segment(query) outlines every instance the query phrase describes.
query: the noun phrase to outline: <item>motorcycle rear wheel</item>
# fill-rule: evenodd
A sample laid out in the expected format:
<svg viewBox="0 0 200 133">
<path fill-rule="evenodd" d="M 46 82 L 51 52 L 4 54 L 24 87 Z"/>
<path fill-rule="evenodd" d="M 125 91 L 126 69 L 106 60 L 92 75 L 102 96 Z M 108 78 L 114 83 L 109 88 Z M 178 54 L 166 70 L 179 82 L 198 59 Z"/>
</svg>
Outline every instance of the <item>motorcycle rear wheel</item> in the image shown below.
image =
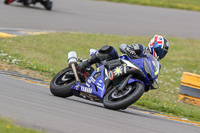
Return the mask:
<svg viewBox="0 0 200 133">
<path fill-rule="evenodd" d="M 103 103 L 104 107 L 110 109 L 114 110 L 125 109 L 129 106 L 135 102 L 143 95 L 144 91 L 144 87 L 141 83 L 137 82 L 132 83 L 134 84 L 128 85 L 124 88 L 124 90 L 119 92 L 117 89 L 117 87 L 115 87 L 108 92 L 104 97 L 103 99 Z"/>
<path fill-rule="evenodd" d="M 50 86 L 50 90 L 52 94 L 59 97 L 63 97 L 63 98 L 72 96 L 73 94 L 71 90 L 71 88 L 75 83 L 76 82 L 75 77 L 72 77 L 66 76 L 66 73 L 73 73 L 72 69 L 68 67 L 69 68 L 66 68 L 64 69 L 54 76 L 54 77 L 51 81 Z"/>
</svg>

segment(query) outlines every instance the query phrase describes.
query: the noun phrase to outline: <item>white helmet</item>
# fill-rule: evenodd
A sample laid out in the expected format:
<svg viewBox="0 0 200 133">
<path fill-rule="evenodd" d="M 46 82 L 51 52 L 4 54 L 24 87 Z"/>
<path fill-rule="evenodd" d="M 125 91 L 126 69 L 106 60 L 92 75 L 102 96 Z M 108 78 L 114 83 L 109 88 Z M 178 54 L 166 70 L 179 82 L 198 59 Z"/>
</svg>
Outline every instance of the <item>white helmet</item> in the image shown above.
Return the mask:
<svg viewBox="0 0 200 133">
<path fill-rule="evenodd" d="M 150 41 L 148 45 L 148 47 L 150 51 L 150 52 L 156 59 L 160 60 L 165 57 L 165 56 L 167 53 L 169 48 L 169 44 L 168 40 L 164 37 L 160 35 L 155 35 Z"/>
</svg>

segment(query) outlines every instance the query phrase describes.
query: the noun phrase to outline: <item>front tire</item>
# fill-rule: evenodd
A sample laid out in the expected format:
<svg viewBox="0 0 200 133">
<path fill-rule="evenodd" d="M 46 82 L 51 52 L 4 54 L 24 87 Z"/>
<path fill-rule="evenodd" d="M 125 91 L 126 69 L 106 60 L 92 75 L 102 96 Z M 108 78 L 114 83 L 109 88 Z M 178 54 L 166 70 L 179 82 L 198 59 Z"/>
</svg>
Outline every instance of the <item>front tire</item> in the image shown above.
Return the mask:
<svg viewBox="0 0 200 133">
<path fill-rule="evenodd" d="M 69 97 L 73 95 L 71 89 L 71 88 L 75 83 L 76 82 L 75 77 L 69 77 L 64 75 L 67 73 L 73 73 L 72 69 L 68 67 L 69 68 L 66 68 L 64 69 L 54 76 L 54 77 L 51 81 L 50 86 L 50 90 L 52 94 L 56 96 L 66 98 L 64 97 Z"/>
<path fill-rule="evenodd" d="M 110 109 L 114 110 L 125 109 L 129 106 L 135 102 L 143 95 L 144 91 L 144 87 L 141 83 L 137 82 L 132 83 L 134 84 L 128 85 L 124 88 L 123 92 L 119 92 L 115 86 L 113 89 L 112 89 L 104 96 L 103 101 L 104 107 Z"/>
</svg>

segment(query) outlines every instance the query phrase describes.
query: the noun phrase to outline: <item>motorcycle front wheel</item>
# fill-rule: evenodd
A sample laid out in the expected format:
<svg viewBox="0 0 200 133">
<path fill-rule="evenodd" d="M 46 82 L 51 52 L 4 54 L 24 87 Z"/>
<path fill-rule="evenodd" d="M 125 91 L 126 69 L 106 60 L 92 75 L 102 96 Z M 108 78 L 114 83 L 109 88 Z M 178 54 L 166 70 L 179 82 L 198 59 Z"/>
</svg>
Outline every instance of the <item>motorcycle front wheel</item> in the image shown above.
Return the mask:
<svg viewBox="0 0 200 133">
<path fill-rule="evenodd" d="M 50 90 L 52 94 L 56 96 L 66 98 L 64 97 L 69 97 L 73 95 L 71 89 L 71 88 L 75 83 L 76 81 L 74 75 L 73 77 L 73 72 L 71 68 L 70 69 L 69 67 L 64 69 L 54 76 L 55 77 L 51 80 L 50 85 Z"/>
<path fill-rule="evenodd" d="M 115 87 L 108 92 L 104 97 L 103 100 L 104 107 L 110 109 L 114 110 L 125 109 L 129 106 L 135 102 L 143 95 L 144 91 L 144 87 L 141 83 L 137 82 L 133 82 L 135 83 L 126 86 L 122 91 Z"/>
</svg>

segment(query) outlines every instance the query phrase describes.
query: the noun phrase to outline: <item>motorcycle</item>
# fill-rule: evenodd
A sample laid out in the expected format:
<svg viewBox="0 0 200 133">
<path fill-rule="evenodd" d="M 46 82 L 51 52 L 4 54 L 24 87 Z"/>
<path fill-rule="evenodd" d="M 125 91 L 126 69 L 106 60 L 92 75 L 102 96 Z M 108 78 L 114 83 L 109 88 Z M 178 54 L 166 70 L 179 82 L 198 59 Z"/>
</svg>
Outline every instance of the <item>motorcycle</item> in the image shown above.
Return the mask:
<svg viewBox="0 0 200 133">
<path fill-rule="evenodd" d="M 16 2 L 23 3 L 24 6 L 28 6 L 32 4 L 34 5 L 39 2 L 40 3 L 44 6 L 46 10 L 51 10 L 53 5 L 53 0 L 17 0 L 18 1 Z M 4 0 L 5 5 L 6 4 L 10 4 L 15 1 L 17 1 L 15 0 Z"/>
<path fill-rule="evenodd" d="M 159 62 L 151 54 L 147 54 L 146 58 L 131 59 L 126 55 L 122 55 L 117 59 L 100 63 L 96 63 L 96 70 L 91 66 L 86 69 L 88 73 L 92 73 L 87 76 L 82 74 L 79 70 L 77 66 L 77 61 L 82 61 L 81 59 L 77 59 L 77 55 L 75 51 L 68 52 L 68 65 L 70 66 L 64 69 L 57 74 L 55 76 L 51 81 L 50 86 L 50 90 L 53 95 L 64 98 L 72 96 L 77 96 L 86 99 L 94 101 L 103 103 L 104 107 L 110 109 L 114 110 L 125 109 L 132 104 L 138 100 L 143 94 L 143 93 L 148 91 L 152 89 L 158 89 L 158 75 L 161 67 Z M 90 55 L 94 55 L 93 54 L 98 51 L 94 49 L 90 50 Z"/>
</svg>

